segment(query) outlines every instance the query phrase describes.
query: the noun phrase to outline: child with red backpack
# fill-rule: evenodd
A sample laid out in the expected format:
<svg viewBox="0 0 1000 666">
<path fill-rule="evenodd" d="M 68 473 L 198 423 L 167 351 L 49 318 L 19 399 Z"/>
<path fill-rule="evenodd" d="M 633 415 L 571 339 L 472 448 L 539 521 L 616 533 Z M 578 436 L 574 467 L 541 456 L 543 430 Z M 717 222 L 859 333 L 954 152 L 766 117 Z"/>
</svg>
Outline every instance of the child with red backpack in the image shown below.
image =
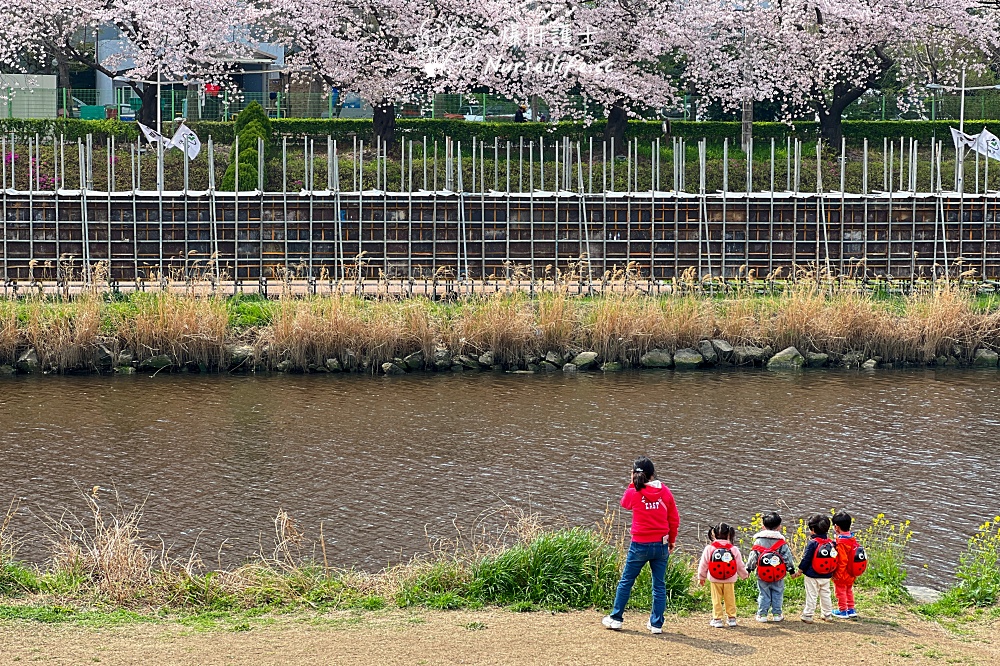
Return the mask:
<svg viewBox="0 0 1000 666">
<path fill-rule="evenodd" d="M 763 516 L 762 521 L 765 529 L 755 534 L 752 549 L 747 561 L 746 567 L 748 571 L 757 573 L 756 580 L 759 592 L 756 618 L 757 622 L 767 622 L 769 611 L 774 622 L 780 622 L 784 620 L 782 611 L 785 580 L 786 575 L 795 573 L 793 556 L 782 534 L 777 531 L 781 524 L 781 516 L 774 511 Z"/>
<path fill-rule="evenodd" d="M 814 612 L 818 601 L 821 611 L 822 620 L 833 621 L 830 580 L 837 568 L 838 558 L 836 543 L 828 538 L 830 519 L 821 515 L 815 515 L 809 518 L 807 525 L 810 531 L 810 538 L 798 567 L 805 578 L 805 588 L 806 598 L 801 620 L 812 625 Z"/>
<path fill-rule="evenodd" d="M 867 565 L 867 557 L 865 551 L 850 531 L 853 520 L 850 514 L 842 511 L 835 514 L 832 519 L 836 538 L 838 557 L 838 565 L 833 577 L 835 592 L 838 602 L 838 610 L 832 612 L 837 618 L 856 619 L 857 615 L 854 605 L 853 587 L 856 578 L 865 572 Z"/>
<path fill-rule="evenodd" d="M 735 538 L 735 528 L 724 522 L 708 530 L 709 543 L 705 548 L 699 561 L 698 574 L 699 585 L 704 585 L 706 580 L 710 581 L 713 610 L 713 618 L 709 625 L 718 628 L 737 626 L 735 594 L 735 582 L 739 579 L 747 578 L 749 574 L 744 564 L 740 550 L 732 543 Z M 723 612 L 727 615 L 728 619 L 724 620 Z"/>
</svg>

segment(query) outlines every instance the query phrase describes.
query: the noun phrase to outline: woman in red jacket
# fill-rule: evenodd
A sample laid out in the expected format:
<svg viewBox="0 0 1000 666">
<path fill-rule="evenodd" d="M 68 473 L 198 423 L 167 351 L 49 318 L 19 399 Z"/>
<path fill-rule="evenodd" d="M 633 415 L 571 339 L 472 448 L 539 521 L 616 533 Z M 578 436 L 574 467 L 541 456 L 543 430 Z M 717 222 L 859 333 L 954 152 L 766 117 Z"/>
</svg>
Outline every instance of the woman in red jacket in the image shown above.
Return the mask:
<svg viewBox="0 0 1000 666">
<path fill-rule="evenodd" d="M 622 508 L 632 512 L 631 542 L 611 613 L 603 619 L 602 623 L 607 629 L 620 630 L 623 623 L 623 614 L 635 581 L 644 566 L 648 561 L 652 576 L 652 593 L 653 605 L 647 629 L 656 635 L 662 633 L 666 596 L 664 580 L 670 551 L 673 550 L 678 531 L 679 516 L 671 491 L 655 477 L 654 465 L 648 458 L 640 457 L 633 464 L 631 482 L 621 501 Z"/>
</svg>

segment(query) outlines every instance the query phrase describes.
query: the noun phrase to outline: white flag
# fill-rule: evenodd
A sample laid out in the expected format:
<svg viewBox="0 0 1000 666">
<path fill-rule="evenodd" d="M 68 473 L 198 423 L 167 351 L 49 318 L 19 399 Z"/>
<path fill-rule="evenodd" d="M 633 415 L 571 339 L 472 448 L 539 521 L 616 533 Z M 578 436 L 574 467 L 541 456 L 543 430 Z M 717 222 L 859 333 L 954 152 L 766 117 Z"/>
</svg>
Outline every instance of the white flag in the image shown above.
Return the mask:
<svg viewBox="0 0 1000 666">
<path fill-rule="evenodd" d="M 174 147 L 178 148 L 185 152 L 188 158 L 192 160 L 196 158 L 200 152 L 201 148 L 201 141 L 195 132 L 182 123 L 179 127 L 170 143 Z"/>
<path fill-rule="evenodd" d="M 165 149 L 169 149 L 172 145 L 171 141 L 158 132 L 146 126 L 141 123 L 137 123 L 147 141 L 151 144 L 161 143 Z"/>
<path fill-rule="evenodd" d="M 974 148 L 978 139 L 978 135 L 969 135 L 961 132 L 954 128 L 950 128 L 956 149 L 969 148 Z"/>
<path fill-rule="evenodd" d="M 1000 138 L 990 132 L 985 127 L 982 132 L 978 135 L 976 143 L 971 147 L 976 151 L 990 158 L 1000 160 Z"/>
<path fill-rule="evenodd" d="M 951 128 L 953 138 L 956 148 L 963 151 L 967 148 L 984 155 L 989 158 L 1000 160 L 1000 138 L 990 132 L 985 127 L 979 134 L 973 135 L 964 134 L 953 128 Z"/>
</svg>

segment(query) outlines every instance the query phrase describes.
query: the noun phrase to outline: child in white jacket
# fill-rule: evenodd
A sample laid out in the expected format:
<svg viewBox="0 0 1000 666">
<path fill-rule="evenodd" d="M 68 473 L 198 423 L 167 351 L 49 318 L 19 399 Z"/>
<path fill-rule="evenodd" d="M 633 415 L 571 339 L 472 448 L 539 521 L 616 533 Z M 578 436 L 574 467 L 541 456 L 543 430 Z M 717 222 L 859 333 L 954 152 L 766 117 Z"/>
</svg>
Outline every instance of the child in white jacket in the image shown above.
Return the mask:
<svg viewBox="0 0 1000 666">
<path fill-rule="evenodd" d="M 786 575 L 796 576 L 793 556 L 781 532 L 777 531 L 781 524 L 781 516 L 773 511 L 763 516 L 763 525 L 765 529 L 754 535 L 753 547 L 747 561 L 747 569 L 751 572 L 757 571 L 758 599 L 758 607 L 756 618 L 757 622 L 767 622 L 769 612 L 772 621 L 779 622 L 784 619 L 782 608 Z"/>
</svg>

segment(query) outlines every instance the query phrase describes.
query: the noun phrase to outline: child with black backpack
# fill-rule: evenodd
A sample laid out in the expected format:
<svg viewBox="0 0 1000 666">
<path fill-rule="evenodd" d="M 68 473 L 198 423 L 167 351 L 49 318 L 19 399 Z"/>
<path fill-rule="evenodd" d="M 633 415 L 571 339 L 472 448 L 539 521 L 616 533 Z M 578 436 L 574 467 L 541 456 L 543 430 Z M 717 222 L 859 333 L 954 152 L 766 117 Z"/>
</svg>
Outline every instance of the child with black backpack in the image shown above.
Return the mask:
<svg viewBox="0 0 1000 666">
<path fill-rule="evenodd" d="M 841 511 L 833 516 L 832 521 L 836 535 L 836 544 L 838 555 L 838 565 L 833 577 L 833 581 L 838 604 L 838 610 L 832 612 L 835 617 L 846 619 L 856 619 L 857 615 L 854 604 L 853 586 L 856 578 L 865 572 L 867 565 L 867 557 L 865 551 L 851 532 L 853 519 L 848 513 Z"/>
<path fill-rule="evenodd" d="M 733 543 L 736 533 L 735 528 L 725 523 L 721 523 L 709 529 L 708 534 L 709 543 L 705 548 L 699 561 L 698 574 L 699 585 L 704 585 L 707 579 L 710 583 L 714 618 L 710 622 L 710 626 L 716 628 L 733 627 L 737 626 L 735 594 L 735 582 L 739 579 L 747 578 L 749 574 L 744 564 L 740 550 Z M 727 619 L 723 620 L 725 611 Z"/>
<path fill-rule="evenodd" d="M 773 622 L 783 622 L 783 599 L 786 574 L 795 575 L 793 555 L 782 534 L 777 531 L 781 524 L 781 516 L 774 511 L 763 516 L 762 521 L 765 529 L 755 534 L 752 549 L 747 561 L 746 567 L 748 571 L 757 573 L 756 580 L 759 592 L 756 620 L 763 623 L 768 621 L 769 612 Z"/>
<path fill-rule="evenodd" d="M 824 621 L 833 621 L 830 580 L 837 568 L 838 556 L 835 542 L 829 539 L 830 519 L 821 515 L 815 515 L 809 518 L 807 525 L 810 531 L 810 538 L 798 568 L 805 577 L 805 593 L 806 597 L 801 619 L 805 623 L 812 624 L 814 612 L 818 601 L 821 611 L 821 616 Z"/>
</svg>

